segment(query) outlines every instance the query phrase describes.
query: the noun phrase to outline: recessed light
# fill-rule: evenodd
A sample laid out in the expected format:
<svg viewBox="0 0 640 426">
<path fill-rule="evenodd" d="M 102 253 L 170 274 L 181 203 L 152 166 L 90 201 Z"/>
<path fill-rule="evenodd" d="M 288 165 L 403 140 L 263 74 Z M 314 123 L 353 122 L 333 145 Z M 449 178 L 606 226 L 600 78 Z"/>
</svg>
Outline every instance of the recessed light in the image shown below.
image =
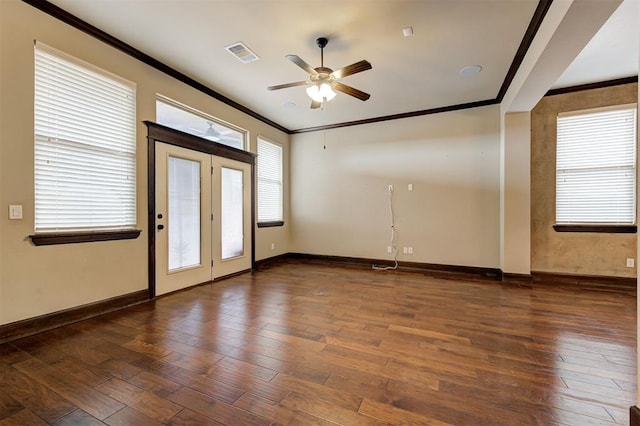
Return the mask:
<svg viewBox="0 0 640 426">
<path fill-rule="evenodd" d="M 287 109 L 291 109 L 296 107 L 296 104 L 293 102 L 285 102 L 283 105 L 283 107 Z"/>
<path fill-rule="evenodd" d="M 482 70 L 482 66 L 478 65 L 470 65 L 472 66 L 467 66 L 463 68 L 459 71 L 460 76 L 466 77 L 474 75 L 478 73 Z"/>
<path fill-rule="evenodd" d="M 413 28 L 410 26 L 403 28 L 402 31 L 404 37 L 409 37 L 413 35 Z"/>
</svg>

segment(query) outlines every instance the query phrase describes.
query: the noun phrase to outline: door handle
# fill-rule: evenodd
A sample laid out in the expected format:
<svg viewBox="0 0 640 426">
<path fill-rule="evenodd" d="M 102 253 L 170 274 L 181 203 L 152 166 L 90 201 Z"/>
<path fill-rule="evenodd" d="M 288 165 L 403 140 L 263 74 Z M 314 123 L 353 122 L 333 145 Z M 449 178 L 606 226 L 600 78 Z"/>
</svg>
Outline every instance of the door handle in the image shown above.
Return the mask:
<svg viewBox="0 0 640 426">
<path fill-rule="evenodd" d="M 158 224 L 157 227 L 158 230 L 160 230 L 164 229 L 164 225 L 162 224 Z"/>
</svg>

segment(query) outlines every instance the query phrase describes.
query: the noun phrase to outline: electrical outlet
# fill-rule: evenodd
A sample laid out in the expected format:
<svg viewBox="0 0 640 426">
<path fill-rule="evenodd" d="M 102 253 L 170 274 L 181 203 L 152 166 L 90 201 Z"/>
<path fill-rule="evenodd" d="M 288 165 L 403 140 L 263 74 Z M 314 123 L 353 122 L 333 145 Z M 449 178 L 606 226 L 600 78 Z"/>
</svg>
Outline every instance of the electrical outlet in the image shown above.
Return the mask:
<svg viewBox="0 0 640 426">
<path fill-rule="evenodd" d="M 393 186 L 394 185 L 390 184 L 388 186 L 388 191 L 391 192 L 393 191 Z"/>
<path fill-rule="evenodd" d="M 387 253 L 392 253 L 392 246 L 387 246 Z"/>
<path fill-rule="evenodd" d="M 407 250 L 409 255 L 412 255 L 413 253 L 413 247 L 408 247 Z"/>
<path fill-rule="evenodd" d="M 404 254 L 408 254 L 408 249 L 407 247 L 403 247 L 403 252 Z"/>
<path fill-rule="evenodd" d="M 633 258 L 627 258 L 626 261 L 626 266 L 630 268 L 633 268 L 635 264 L 635 259 Z"/>
<path fill-rule="evenodd" d="M 271 250 L 274 250 L 275 248 L 275 243 L 271 243 Z"/>
<path fill-rule="evenodd" d="M 413 184 L 409 183 L 411 184 L 408 184 L 408 191 L 413 191 Z"/>
</svg>

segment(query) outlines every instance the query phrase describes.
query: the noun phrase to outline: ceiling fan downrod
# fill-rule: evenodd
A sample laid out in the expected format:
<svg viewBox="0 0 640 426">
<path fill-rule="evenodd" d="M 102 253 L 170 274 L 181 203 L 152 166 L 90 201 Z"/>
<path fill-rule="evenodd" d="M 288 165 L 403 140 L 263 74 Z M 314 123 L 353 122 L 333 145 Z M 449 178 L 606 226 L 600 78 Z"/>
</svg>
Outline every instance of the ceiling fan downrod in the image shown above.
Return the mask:
<svg viewBox="0 0 640 426">
<path fill-rule="evenodd" d="M 328 43 L 328 39 L 324 37 L 320 37 L 316 39 L 316 43 L 317 45 L 321 50 L 321 68 L 324 68 L 323 57 L 323 52 L 324 46 L 325 48 Z"/>
</svg>

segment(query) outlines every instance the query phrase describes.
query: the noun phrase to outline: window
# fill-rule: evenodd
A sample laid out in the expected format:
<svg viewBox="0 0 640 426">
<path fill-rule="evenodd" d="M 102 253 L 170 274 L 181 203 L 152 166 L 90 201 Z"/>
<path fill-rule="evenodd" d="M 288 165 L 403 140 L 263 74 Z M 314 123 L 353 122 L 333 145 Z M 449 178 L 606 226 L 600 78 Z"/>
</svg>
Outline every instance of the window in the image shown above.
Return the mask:
<svg viewBox="0 0 640 426">
<path fill-rule="evenodd" d="M 257 148 L 257 170 L 258 180 L 257 184 L 258 200 L 258 226 L 278 226 L 283 224 L 282 191 L 282 147 L 278 145 L 259 138 L 258 137 Z"/>
<path fill-rule="evenodd" d="M 164 97 L 158 96 L 156 103 L 156 119 L 157 123 L 228 146 L 240 149 L 245 149 L 245 132 L 228 124 L 224 124 L 213 117 L 182 104 Z"/>
<path fill-rule="evenodd" d="M 136 110 L 134 85 L 108 73 L 37 42 L 35 51 L 35 233 L 99 231 L 134 229 L 136 222 Z M 82 242 L 77 240 L 61 242 Z"/>
<path fill-rule="evenodd" d="M 560 114 L 557 119 L 556 202 L 556 224 L 599 225 L 633 225 L 635 221 L 636 149 L 636 110 L 635 105 L 620 106 Z"/>
</svg>

